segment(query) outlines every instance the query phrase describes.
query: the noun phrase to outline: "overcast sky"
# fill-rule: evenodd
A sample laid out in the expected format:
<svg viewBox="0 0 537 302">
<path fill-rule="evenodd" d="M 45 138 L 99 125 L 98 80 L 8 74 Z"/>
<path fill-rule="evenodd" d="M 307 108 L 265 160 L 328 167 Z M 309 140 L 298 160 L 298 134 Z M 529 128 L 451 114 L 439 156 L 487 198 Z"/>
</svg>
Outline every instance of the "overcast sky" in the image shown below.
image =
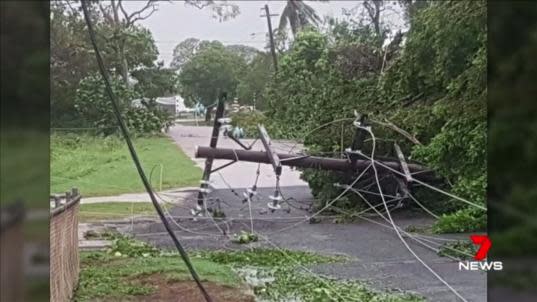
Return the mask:
<svg viewBox="0 0 537 302">
<path fill-rule="evenodd" d="M 181 1 L 170 3 L 161 3 L 158 10 L 149 18 L 138 23 L 151 30 L 159 51 L 159 60 L 164 60 L 166 66 L 171 62 L 173 49 L 179 42 L 191 37 L 203 40 L 218 40 L 226 44 L 241 44 L 263 49 L 266 44 L 267 23 L 265 18 L 259 17 L 262 13 L 261 8 L 268 3 L 271 14 L 280 14 L 285 6 L 285 1 L 228 1 L 239 6 L 240 14 L 233 19 L 222 22 L 213 18 L 211 8 L 199 9 L 193 6 L 187 5 Z M 343 8 L 350 9 L 361 5 L 361 1 L 339 1 L 319 2 L 305 1 L 315 9 L 320 17 L 329 16 L 344 19 Z M 127 11 L 132 12 L 143 7 L 146 1 L 124 1 Z M 272 17 L 273 28 L 277 27 L 280 16 Z"/>
</svg>

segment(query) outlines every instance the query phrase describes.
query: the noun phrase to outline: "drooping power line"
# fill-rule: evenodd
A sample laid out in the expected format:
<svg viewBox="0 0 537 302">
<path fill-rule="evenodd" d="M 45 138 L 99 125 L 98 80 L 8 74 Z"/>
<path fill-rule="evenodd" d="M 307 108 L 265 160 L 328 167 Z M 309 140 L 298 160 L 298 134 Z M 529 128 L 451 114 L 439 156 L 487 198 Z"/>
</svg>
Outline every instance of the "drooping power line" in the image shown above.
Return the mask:
<svg viewBox="0 0 537 302">
<path fill-rule="evenodd" d="M 115 96 L 111 88 L 111 84 L 96 42 L 95 34 L 87 6 L 86 0 L 81 2 L 85 20 L 92 45 L 94 49 L 96 58 L 100 72 L 105 84 L 106 91 L 110 100 L 112 107 L 123 136 L 126 142 L 133 161 L 137 169 L 139 175 L 160 219 L 175 245 L 187 267 L 191 275 L 201 292 L 207 302 L 212 302 L 212 300 L 208 293 L 202 284 L 200 279 L 191 262 L 186 252 L 172 230 L 155 196 L 148 180 L 142 167 L 126 126 L 121 115 Z"/>
</svg>

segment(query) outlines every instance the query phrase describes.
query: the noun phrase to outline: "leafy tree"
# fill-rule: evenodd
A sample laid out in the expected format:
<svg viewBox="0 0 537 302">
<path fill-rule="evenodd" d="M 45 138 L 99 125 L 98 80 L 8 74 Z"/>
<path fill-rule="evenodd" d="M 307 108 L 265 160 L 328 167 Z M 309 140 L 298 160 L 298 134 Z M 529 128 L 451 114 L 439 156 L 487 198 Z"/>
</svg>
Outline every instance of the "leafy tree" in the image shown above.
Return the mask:
<svg viewBox="0 0 537 302">
<path fill-rule="evenodd" d="M 234 97 L 239 80 L 239 75 L 244 71 L 245 63 L 241 57 L 229 51 L 221 44 L 213 44 L 198 53 L 187 63 L 183 67 L 179 76 L 179 80 L 182 91 L 182 96 L 192 102 L 200 101 L 203 105 L 207 106 L 215 103 L 220 92 L 227 92 L 229 97 Z M 210 119 L 210 110 L 207 110 L 206 120 Z"/>
<path fill-rule="evenodd" d="M 80 4 L 76 1 L 53 0 L 51 4 L 50 34 L 51 56 L 50 60 L 51 76 L 51 123 L 54 127 L 77 126 L 83 126 L 84 119 L 74 107 L 74 101 L 77 89 L 80 81 L 97 70 L 93 50 L 89 40 L 85 23 L 82 16 Z M 130 85 L 129 78 L 132 71 L 142 69 L 156 69 L 154 63 L 157 58 L 158 52 L 151 34 L 148 30 L 137 24 L 140 20 L 149 18 L 158 8 L 159 3 L 154 0 L 143 2 L 140 9 L 129 11 L 125 8 L 123 0 L 113 0 L 109 1 L 91 1 L 88 8 L 96 31 L 97 42 L 106 66 L 112 71 L 118 73 L 126 84 Z M 187 0 L 184 4 L 202 8 L 206 7 L 213 10 L 214 16 L 223 20 L 236 16 L 239 12 L 237 5 L 224 2 Z"/>
<path fill-rule="evenodd" d="M 358 22 L 355 28 L 333 27 L 333 32 L 324 35 L 311 29 L 298 33 L 290 51 L 280 59 L 280 71 L 268 87 L 266 97 L 271 102 L 266 116 L 275 123 L 271 125 L 273 135 L 302 138 L 311 130 L 322 124 L 344 117 L 351 117 L 353 110 L 371 115 L 376 120 L 386 125 L 392 124 L 406 130 L 412 137 L 411 141 L 384 127 L 374 126 L 377 136 L 398 140 L 405 153 L 439 172 L 446 180 L 445 187 L 463 197 L 481 204 L 485 203 L 486 173 L 486 12 L 484 1 L 462 2 L 450 1 L 432 3 L 415 11 L 410 22 L 410 28 L 406 35 L 406 42 L 398 52 L 401 39 L 382 49 L 377 42 L 378 31 L 365 28 Z M 424 202 L 439 212 L 446 213 L 437 226 L 438 231 L 468 231 L 483 228 L 486 224 L 486 214 L 482 210 L 471 208 L 462 203 L 441 199 L 437 196 L 424 196 Z M 304 145 L 312 152 L 337 152 L 351 144 L 352 130 L 341 133 L 339 127 L 329 127 L 305 138 Z M 338 193 L 330 186 L 334 182 L 348 182 L 351 176 L 322 171 L 306 171 L 303 175 L 318 198 L 323 202 Z M 378 142 L 377 155 L 393 155 L 392 143 Z M 340 201 L 346 206 L 359 203 L 358 199 Z M 383 51 L 387 56 L 379 56 Z"/>
<path fill-rule="evenodd" d="M 97 70 L 92 46 L 90 43 L 85 24 L 80 11 L 80 7 L 75 7 L 73 3 L 66 1 L 52 1 L 51 6 L 50 38 L 51 52 L 51 112 L 52 126 L 68 126 L 75 123 L 79 126 L 84 120 L 75 109 L 73 101 L 80 81 L 87 76 Z M 150 32 L 143 27 L 132 25 L 121 31 L 123 44 L 123 57 L 118 55 L 117 43 L 113 41 L 117 29 L 106 22 L 97 5 L 95 4 L 89 7 L 93 21 L 96 26 L 97 43 L 102 53 L 105 65 L 113 71 L 121 71 L 123 80 L 125 80 L 122 68 L 125 59 L 128 63 L 128 70 L 152 66 L 157 57 L 157 50 Z M 103 3 L 99 3 L 103 10 L 106 10 Z"/>
<path fill-rule="evenodd" d="M 175 46 L 173 53 L 173 57 L 170 66 L 176 70 L 180 71 L 182 66 L 188 62 L 191 59 L 199 52 L 209 47 L 214 46 L 218 46 L 222 44 L 222 43 L 218 41 L 214 41 L 200 40 L 196 38 L 187 38 Z M 229 45 L 224 47 L 231 52 L 243 58 L 245 62 L 250 63 L 259 51 L 255 48 L 249 46 L 241 45 Z"/>
<path fill-rule="evenodd" d="M 143 97 L 150 98 L 154 98 L 173 95 L 178 93 L 178 76 L 173 69 L 163 68 L 162 63 L 154 67 L 140 69 L 132 71 L 132 75 L 137 81 L 133 88 Z"/>
<path fill-rule="evenodd" d="M 99 132 L 107 135 L 116 132 L 116 119 L 102 80 L 101 76 L 96 73 L 88 76 L 81 80 L 76 93 L 75 103 L 75 107 L 78 112 L 88 120 L 91 125 L 99 129 Z M 126 86 L 119 77 L 113 75 L 111 78 L 111 88 L 117 98 L 118 104 L 121 112 L 124 113 L 129 109 L 131 101 L 139 97 L 134 91 Z"/>
<path fill-rule="evenodd" d="M 244 45 L 228 45 L 227 44 L 226 49 L 233 53 L 237 54 L 239 56 L 248 64 L 252 62 L 260 52 L 259 50 L 253 47 Z"/>
<path fill-rule="evenodd" d="M 93 9 L 93 13 L 98 15 L 97 30 L 101 29 L 100 37 L 104 39 L 106 44 L 110 46 L 116 57 L 114 63 L 114 67 L 119 73 L 125 83 L 129 86 L 129 71 L 138 68 L 141 64 L 146 67 L 150 67 L 157 58 L 158 52 L 150 32 L 146 29 L 137 25 L 136 23 L 146 19 L 153 15 L 159 8 L 159 0 L 147 0 L 141 8 L 130 12 L 126 9 L 122 0 L 111 0 L 109 1 L 102 1 L 92 2 Z M 202 8 L 208 7 L 213 10 L 214 17 L 224 20 L 235 17 L 240 12 L 237 5 L 228 3 L 226 1 L 218 2 L 210 0 L 210 1 L 187 0 L 184 4 Z M 70 6 L 73 11 L 75 10 Z"/>
<path fill-rule="evenodd" d="M 158 133 L 163 129 L 169 128 L 170 123 L 170 117 L 166 112 L 159 110 L 153 100 L 145 101 L 142 108 L 132 107 L 131 102 L 141 96 L 132 89 L 126 86 L 119 76 L 112 75 L 111 80 L 111 86 L 113 91 L 117 98 L 120 111 L 128 127 L 135 133 L 147 134 Z M 75 108 L 90 122 L 93 127 L 97 128 L 99 134 L 110 135 L 118 132 L 117 122 L 101 76 L 93 73 L 82 80 L 76 94 L 75 103 Z"/>
<path fill-rule="evenodd" d="M 85 29 L 85 24 L 76 10 L 72 10 L 67 6 L 68 2 L 52 1 L 50 8 L 51 13 L 50 28 L 50 68 L 51 84 L 50 88 L 51 98 L 51 123 L 53 127 L 72 122 L 74 123 L 79 117 L 73 107 L 73 101 L 78 83 L 83 78 L 89 73 L 96 71 L 96 66 L 94 63 L 87 40 Z M 109 61 L 109 56 L 104 52 L 104 61 Z"/>
<path fill-rule="evenodd" d="M 104 29 L 100 35 L 105 38 L 106 44 L 111 45 L 116 56 L 115 67 L 119 72 L 126 85 L 130 86 L 129 77 L 129 70 L 136 68 L 138 62 L 148 67 L 156 60 L 158 53 L 151 34 L 147 29 L 137 26 L 136 22 L 149 18 L 158 8 L 158 1 L 154 0 L 147 1 L 141 9 L 129 13 L 124 7 L 122 0 L 110 0 L 109 3 L 102 1 L 94 4 L 98 7 L 103 19 Z"/>
<path fill-rule="evenodd" d="M 177 71 L 181 71 L 182 66 L 189 62 L 195 55 L 205 49 L 212 47 L 218 47 L 222 46 L 222 42 L 216 41 L 201 40 L 194 38 L 188 38 L 181 42 L 174 48 L 172 61 L 170 64 L 171 67 Z"/>
<path fill-rule="evenodd" d="M 256 109 L 263 110 L 266 108 L 266 101 L 264 97 L 264 91 L 268 84 L 272 80 L 273 72 L 273 68 L 272 59 L 269 53 L 258 53 L 247 66 L 245 72 L 241 75 L 237 90 L 237 95 L 238 99 L 241 104 L 255 105 Z"/>
<path fill-rule="evenodd" d="M 188 62 L 199 50 L 200 40 L 195 38 L 188 38 L 176 45 L 173 51 L 173 56 L 172 61 L 169 66 L 177 70 L 180 70 L 182 66 Z"/>
</svg>

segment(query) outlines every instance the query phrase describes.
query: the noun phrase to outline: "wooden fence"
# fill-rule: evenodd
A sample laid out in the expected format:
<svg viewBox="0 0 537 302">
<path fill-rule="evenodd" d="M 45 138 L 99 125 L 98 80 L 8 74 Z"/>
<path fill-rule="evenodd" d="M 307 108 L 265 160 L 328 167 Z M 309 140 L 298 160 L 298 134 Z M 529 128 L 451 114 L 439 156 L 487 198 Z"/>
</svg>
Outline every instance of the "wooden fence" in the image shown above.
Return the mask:
<svg viewBox="0 0 537 302">
<path fill-rule="evenodd" d="M 70 301 L 78 283 L 79 273 L 78 223 L 79 206 L 81 197 L 77 189 L 73 188 L 71 192 L 66 192 L 64 196 L 53 196 L 54 203 L 50 219 L 50 301 L 65 302 Z"/>
</svg>

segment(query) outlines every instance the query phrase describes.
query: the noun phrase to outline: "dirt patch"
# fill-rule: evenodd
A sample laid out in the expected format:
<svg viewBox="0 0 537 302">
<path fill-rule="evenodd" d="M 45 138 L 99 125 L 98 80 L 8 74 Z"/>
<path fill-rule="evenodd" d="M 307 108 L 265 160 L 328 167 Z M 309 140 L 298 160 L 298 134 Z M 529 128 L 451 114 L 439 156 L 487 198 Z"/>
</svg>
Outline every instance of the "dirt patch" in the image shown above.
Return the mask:
<svg viewBox="0 0 537 302">
<path fill-rule="evenodd" d="M 194 281 L 182 281 L 170 280 L 161 274 L 154 274 L 137 279 L 142 285 L 155 287 L 156 291 L 149 295 L 131 297 L 128 301 L 159 301 L 204 302 L 205 300 Z M 203 284 L 214 302 L 255 302 L 255 297 L 247 287 L 238 288 L 217 284 L 213 282 L 204 281 Z"/>
</svg>

